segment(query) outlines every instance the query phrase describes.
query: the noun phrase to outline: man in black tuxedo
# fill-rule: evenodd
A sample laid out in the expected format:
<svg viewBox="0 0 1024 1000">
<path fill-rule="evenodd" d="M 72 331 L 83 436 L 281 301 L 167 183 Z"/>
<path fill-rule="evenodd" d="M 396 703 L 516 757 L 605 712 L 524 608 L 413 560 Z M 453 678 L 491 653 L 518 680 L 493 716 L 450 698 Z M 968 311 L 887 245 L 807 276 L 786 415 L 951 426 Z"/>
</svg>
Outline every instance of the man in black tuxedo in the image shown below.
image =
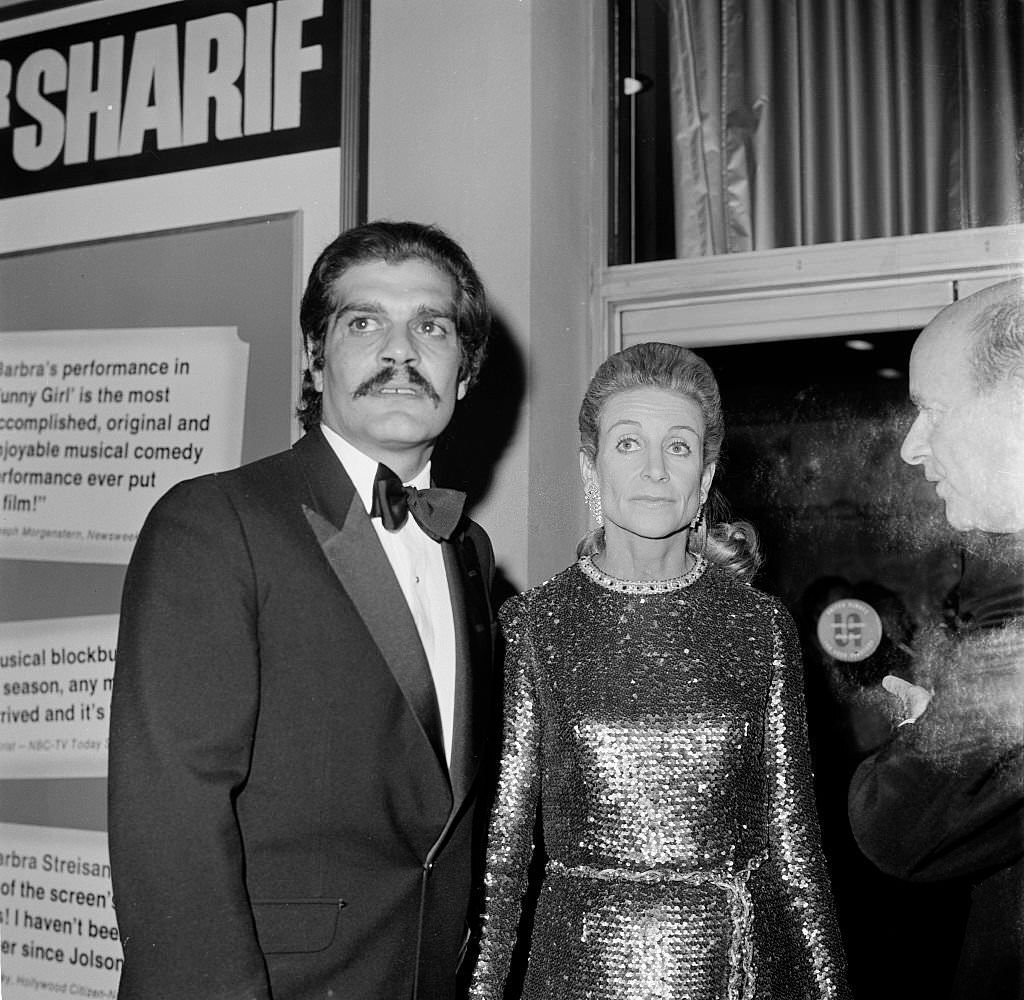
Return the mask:
<svg viewBox="0 0 1024 1000">
<path fill-rule="evenodd" d="M 124 587 L 110 727 L 109 830 L 115 905 L 125 954 L 120 1000 L 445 1000 L 455 995 L 457 967 L 466 945 L 477 776 L 488 731 L 494 620 L 488 597 L 494 558 L 485 532 L 463 514 L 459 492 L 429 489 L 431 451 L 480 369 L 491 322 L 482 284 L 462 249 L 438 229 L 413 223 L 376 222 L 345 232 L 324 250 L 312 270 L 300 309 L 307 364 L 299 413 L 306 433 L 291 449 L 232 471 L 180 483 L 156 504 L 140 534 Z"/>
<path fill-rule="evenodd" d="M 951 996 L 963 1000 L 1020 1000 L 1024 995 L 1024 282 L 1015 279 L 980 291 L 943 310 L 915 342 L 910 363 L 910 391 L 919 412 L 900 451 L 906 462 L 919 465 L 945 504 L 946 517 L 953 529 L 972 533 L 958 594 L 954 634 L 934 634 L 920 644 L 916 673 L 921 685 L 890 675 L 882 683 L 900 703 L 902 717 L 891 739 L 858 767 L 850 787 L 849 812 L 852 830 L 863 852 L 885 872 L 916 881 L 963 880 L 970 886 L 970 908 Z M 931 956 L 907 954 L 908 965 L 931 961 Z"/>
</svg>

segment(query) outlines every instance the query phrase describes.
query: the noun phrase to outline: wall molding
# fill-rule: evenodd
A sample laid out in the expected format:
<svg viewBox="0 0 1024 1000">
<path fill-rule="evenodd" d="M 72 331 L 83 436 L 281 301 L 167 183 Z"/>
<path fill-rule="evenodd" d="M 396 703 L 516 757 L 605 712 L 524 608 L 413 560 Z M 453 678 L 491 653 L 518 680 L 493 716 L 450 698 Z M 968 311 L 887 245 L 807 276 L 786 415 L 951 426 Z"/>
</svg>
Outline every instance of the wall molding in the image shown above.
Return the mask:
<svg viewBox="0 0 1024 1000">
<path fill-rule="evenodd" d="M 609 354 L 638 341 L 663 340 L 691 347 L 920 328 L 945 305 L 984 286 L 1024 272 L 1024 226 L 1007 226 L 773 250 L 606 268 L 598 279 L 594 358 L 595 365 Z"/>
</svg>

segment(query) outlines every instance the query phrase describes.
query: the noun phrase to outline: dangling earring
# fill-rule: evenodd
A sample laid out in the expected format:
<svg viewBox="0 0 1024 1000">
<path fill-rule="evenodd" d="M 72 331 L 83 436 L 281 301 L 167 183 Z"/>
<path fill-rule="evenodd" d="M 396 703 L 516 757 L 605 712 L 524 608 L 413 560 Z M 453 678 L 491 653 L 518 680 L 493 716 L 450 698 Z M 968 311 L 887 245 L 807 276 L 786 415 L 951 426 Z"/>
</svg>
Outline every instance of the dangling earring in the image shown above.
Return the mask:
<svg viewBox="0 0 1024 1000">
<path fill-rule="evenodd" d="M 706 497 L 702 496 L 698 510 L 695 516 L 688 526 L 690 530 L 696 530 L 700 526 L 703 516 Z"/>
<path fill-rule="evenodd" d="M 585 499 L 591 516 L 597 528 L 602 528 L 604 523 L 600 492 L 595 483 L 591 482 L 586 486 L 585 493 Z"/>
</svg>

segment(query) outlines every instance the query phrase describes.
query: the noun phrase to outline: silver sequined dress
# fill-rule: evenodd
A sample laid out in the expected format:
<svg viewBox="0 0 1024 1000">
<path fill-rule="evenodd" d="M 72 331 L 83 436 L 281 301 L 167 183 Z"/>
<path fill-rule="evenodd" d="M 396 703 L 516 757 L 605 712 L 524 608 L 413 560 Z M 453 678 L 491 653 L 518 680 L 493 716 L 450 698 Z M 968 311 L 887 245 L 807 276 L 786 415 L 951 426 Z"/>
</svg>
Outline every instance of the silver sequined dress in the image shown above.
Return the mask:
<svg viewBox="0 0 1024 1000">
<path fill-rule="evenodd" d="M 710 565 L 664 592 L 616 582 L 584 559 L 539 587 L 506 602 L 500 614 L 508 645 L 501 775 L 488 838 L 484 927 L 470 994 L 476 1000 L 500 1000 L 520 920 L 538 808 L 547 860 L 534 918 L 523 997 L 532 1000 L 738 1000 L 848 997 L 845 969 L 819 838 L 806 736 L 800 652 L 791 618 L 779 603 Z"/>
</svg>

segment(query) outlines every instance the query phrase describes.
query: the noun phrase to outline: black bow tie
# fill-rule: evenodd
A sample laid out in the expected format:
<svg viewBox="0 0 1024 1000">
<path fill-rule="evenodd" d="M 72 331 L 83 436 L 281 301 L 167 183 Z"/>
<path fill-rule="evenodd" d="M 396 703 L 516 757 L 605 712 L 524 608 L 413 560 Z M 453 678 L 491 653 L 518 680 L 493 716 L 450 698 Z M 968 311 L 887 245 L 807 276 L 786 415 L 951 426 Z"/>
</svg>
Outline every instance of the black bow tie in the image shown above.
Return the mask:
<svg viewBox="0 0 1024 1000">
<path fill-rule="evenodd" d="M 448 489 L 434 488 L 419 490 L 411 486 L 404 486 L 400 478 L 387 466 L 379 463 L 373 486 L 371 517 L 380 517 L 385 528 L 392 532 L 402 527 L 410 513 L 426 534 L 435 541 L 449 538 L 460 519 L 466 497 L 462 492 Z"/>
</svg>

